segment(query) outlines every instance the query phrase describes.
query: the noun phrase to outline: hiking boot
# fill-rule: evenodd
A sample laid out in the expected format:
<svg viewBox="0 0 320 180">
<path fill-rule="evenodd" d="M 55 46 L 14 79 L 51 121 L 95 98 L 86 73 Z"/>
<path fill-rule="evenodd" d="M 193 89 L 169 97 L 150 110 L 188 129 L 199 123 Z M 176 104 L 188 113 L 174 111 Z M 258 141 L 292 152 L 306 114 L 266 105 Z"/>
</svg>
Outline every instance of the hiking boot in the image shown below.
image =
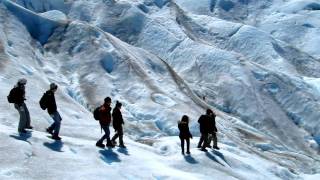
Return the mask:
<svg viewBox="0 0 320 180">
<path fill-rule="evenodd" d="M 98 142 L 97 141 L 96 146 L 101 148 L 105 148 L 105 146 L 102 142 Z"/>
<path fill-rule="evenodd" d="M 125 148 L 127 147 L 123 144 L 120 144 L 119 147 L 121 148 Z"/>
<path fill-rule="evenodd" d="M 111 142 L 113 145 L 117 145 L 117 142 L 115 140 L 111 140 Z"/>
<path fill-rule="evenodd" d="M 213 146 L 213 149 L 219 150 L 220 148 L 217 146 Z"/>
<path fill-rule="evenodd" d="M 206 151 L 209 151 L 204 148 L 202 148 L 201 151 L 208 152 Z"/>
<path fill-rule="evenodd" d="M 33 129 L 33 127 L 31 126 L 27 127 L 25 128 L 27 129 Z"/>
<path fill-rule="evenodd" d="M 190 155 L 190 151 L 187 151 L 186 154 Z"/>
<path fill-rule="evenodd" d="M 208 145 L 205 147 L 212 148 L 212 146 L 210 145 Z"/>
<path fill-rule="evenodd" d="M 202 148 L 202 146 L 200 145 L 198 145 L 197 148 Z"/>
<path fill-rule="evenodd" d="M 116 147 L 112 144 L 111 140 L 107 140 L 107 144 L 105 145 L 108 147 L 112 147 L 110 148 Z"/>
<path fill-rule="evenodd" d="M 62 138 L 57 135 L 54 135 L 53 134 L 52 139 L 60 141 L 58 140 L 62 140 L 60 139 Z"/>
<path fill-rule="evenodd" d="M 53 130 L 49 128 L 47 128 L 46 131 L 48 133 L 52 135 L 53 135 Z"/>
</svg>

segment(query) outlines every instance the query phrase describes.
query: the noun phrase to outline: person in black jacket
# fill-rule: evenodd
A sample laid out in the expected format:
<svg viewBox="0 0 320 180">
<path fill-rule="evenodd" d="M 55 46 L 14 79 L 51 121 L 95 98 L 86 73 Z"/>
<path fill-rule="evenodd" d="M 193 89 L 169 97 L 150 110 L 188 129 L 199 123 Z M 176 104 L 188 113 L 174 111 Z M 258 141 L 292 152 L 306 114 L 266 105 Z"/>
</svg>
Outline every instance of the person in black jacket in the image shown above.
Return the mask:
<svg viewBox="0 0 320 180">
<path fill-rule="evenodd" d="M 201 135 L 200 140 L 198 144 L 198 148 L 201 148 L 202 151 L 207 151 L 206 148 L 208 145 L 208 137 L 210 132 L 211 134 L 212 130 L 212 121 L 211 119 L 213 112 L 211 109 L 207 109 L 206 114 L 207 115 L 201 115 L 198 121 L 198 122 L 200 125 L 200 131 Z"/>
<path fill-rule="evenodd" d="M 10 95 L 14 100 L 14 107 L 18 110 L 20 117 L 18 128 L 18 132 L 21 133 L 25 133 L 28 132 L 24 129 L 30 129 L 34 128 L 29 124 L 31 124 L 30 115 L 27 107 L 24 101 L 26 100 L 25 95 L 25 86 L 27 82 L 27 80 L 25 79 L 20 79 L 17 83 L 17 85 L 10 91 Z"/>
<path fill-rule="evenodd" d="M 190 133 L 188 123 L 189 125 L 189 117 L 185 115 L 184 115 L 181 120 L 181 121 L 178 122 L 178 126 L 180 133 L 179 132 L 179 136 L 181 143 L 181 148 L 183 156 L 184 154 L 184 141 L 186 141 L 187 145 L 187 150 L 186 154 L 190 154 L 190 137 L 192 140 L 192 134 Z"/>
<path fill-rule="evenodd" d="M 58 87 L 55 83 L 51 83 L 50 85 L 50 89 L 45 93 L 46 105 L 47 111 L 54 121 L 54 122 L 51 126 L 46 129 L 46 131 L 52 135 L 52 139 L 59 140 L 61 140 L 61 137 L 59 137 L 60 128 L 62 119 L 58 111 L 57 112 L 57 107 L 55 99 L 55 95 L 54 95 L 58 88 Z"/>
<path fill-rule="evenodd" d="M 116 144 L 116 140 L 119 136 L 119 147 L 126 148 L 126 147 L 123 142 L 123 125 L 124 123 L 121 111 L 122 104 L 121 103 L 117 101 L 116 104 L 115 109 L 114 107 L 112 115 L 113 119 L 113 128 L 115 129 L 116 133 L 112 138 L 112 140 L 110 140 L 114 143 L 112 144 Z"/>
<path fill-rule="evenodd" d="M 219 150 L 220 149 L 217 145 L 217 134 L 216 136 L 217 131 L 215 119 L 216 115 L 212 112 L 209 116 L 210 120 L 209 132 L 208 143 L 207 142 L 208 147 L 211 147 L 210 145 L 211 141 L 213 141 L 213 145 L 212 148 Z"/>
</svg>

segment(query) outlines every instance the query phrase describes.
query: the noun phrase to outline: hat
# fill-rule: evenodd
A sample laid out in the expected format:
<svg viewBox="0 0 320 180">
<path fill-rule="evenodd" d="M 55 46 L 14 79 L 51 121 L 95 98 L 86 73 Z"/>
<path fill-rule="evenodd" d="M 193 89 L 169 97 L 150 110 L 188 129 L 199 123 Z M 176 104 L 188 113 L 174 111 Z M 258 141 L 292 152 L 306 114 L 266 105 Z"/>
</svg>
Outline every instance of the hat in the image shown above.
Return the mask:
<svg viewBox="0 0 320 180">
<path fill-rule="evenodd" d="M 111 98 L 110 97 L 106 97 L 104 100 L 105 103 L 110 103 L 111 102 Z"/>
<path fill-rule="evenodd" d="M 116 107 L 121 107 L 122 105 L 123 104 L 118 101 L 116 101 Z"/>
<path fill-rule="evenodd" d="M 58 87 L 55 83 L 51 83 L 50 86 L 50 90 L 57 89 Z"/>
<path fill-rule="evenodd" d="M 24 78 L 18 80 L 18 85 L 25 85 L 27 82 L 28 81 Z"/>
<path fill-rule="evenodd" d="M 211 109 L 207 109 L 206 113 L 208 114 L 206 115 L 213 114 L 213 111 Z"/>
</svg>

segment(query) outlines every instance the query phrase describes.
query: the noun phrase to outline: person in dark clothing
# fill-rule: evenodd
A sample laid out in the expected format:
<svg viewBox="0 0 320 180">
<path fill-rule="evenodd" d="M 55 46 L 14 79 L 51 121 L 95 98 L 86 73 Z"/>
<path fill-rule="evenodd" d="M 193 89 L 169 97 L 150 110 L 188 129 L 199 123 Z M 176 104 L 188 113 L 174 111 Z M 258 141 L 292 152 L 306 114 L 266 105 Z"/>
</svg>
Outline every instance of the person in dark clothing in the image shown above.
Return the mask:
<svg viewBox="0 0 320 180">
<path fill-rule="evenodd" d="M 30 115 L 27 107 L 25 103 L 26 98 L 25 97 L 25 86 L 27 82 L 27 80 L 25 79 L 20 79 L 17 83 L 17 84 L 10 92 L 10 96 L 13 96 L 14 102 L 14 108 L 18 110 L 20 117 L 18 128 L 18 132 L 20 133 L 24 133 L 28 132 L 24 129 L 33 129 L 33 127 L 29 124 L 31 124 Z"/>
<path fill-rule="evenodd" d="M 101 139 L 97 141 L 96 146 L 103 148 L 105 147 L 105 146 L 103 143 L 104 140 L 107 139 L 107 143 L 106 145 L 108 147 L 114 147 L 110 139 L 110 131 L 109 127 L 111 122 L 111 106 L 110 108 L 111 103 L 111 99 L 110 97 L 106 97 L 104 100 L 104 104 L 100 107 L 99 111 L 100 119 L 99 117 L 99 122 L 101 127 L 104 131 L 105 133 L 101 138 Z"/>
<path fill-rule="evenodd" d="M 212 124 L 211 117 L 213 113 L 214 112 L 210 109 L 207 109 L 206 114 L 207 115 L 201 115 L 198 121 L 198 122 L 200 125 L 200 130 L 201 136 L 198 144 L 198 148 L 201 148 L 202 151 L 207 151 L 206 148 L 208 145 L 208 137 L 210 132 L 211 134 Z"/>
<path fill-rule="evenodd" d="M 46 129 L 46 131 L 52 135 L 52 139 L 59 140 L 61 140 L 61 137 L 59 137 L 60 128 L 62 119 L 58 111 L 57 112 L 57 107 L 55 97 L 55 95 L 54 95 L 58 88 L 58 87 L 55 83 L 51 83 L 50 85 L 50 89 L 44 95 L 46 99 L 46 107 L 49 114 L 54 121 L 51 126 Z"/>
<path fill-rule="evenodd" d="M 211 147 L 210 145 L 211 141 L 213 141 L 213 145 L 212 148 L 219 150 L 220 149 L 217 145 L 217 135 L 216 137 L 217 130 L 215 120 L 216 115 L 212 112 L 209 116 L 210 120 L 209 132 L 208 143 L 207 142 L 208 147 Z"/>
<path fill-rule="evenodd" d="M 181 121 L 178 122 L 178 126 L 180 133 L 179 132 L 179 136 L 181 143 L 181 148 L 183 156 L 184 154 L 184 141 L 186 141 L 187 147 L 187 149 L 186 154 L 190 154 L 190 137 L 191 139 L 193 138 L 191 132 L 190 134 L 188 123 L 189 125 L 189 117 L 185 115 L 184 115 L 181 120 Z"/>
<path fill-rule="evenodd" d="M 115 109 L 114 107 L 112 115 L 113 121 L 113 127 L 116 132 L 116 133 L 112 138 L 112 140 L 111 140 L 114 145 L 116 144 L 116 140 L 119 136 L 119 147 L 126 148 L 126 147 L 123 142 L 123 125 L 124 123 L 121 111 L 122 104 L 121 103 L 117 101 L 116 104 Z"/>
</svg>

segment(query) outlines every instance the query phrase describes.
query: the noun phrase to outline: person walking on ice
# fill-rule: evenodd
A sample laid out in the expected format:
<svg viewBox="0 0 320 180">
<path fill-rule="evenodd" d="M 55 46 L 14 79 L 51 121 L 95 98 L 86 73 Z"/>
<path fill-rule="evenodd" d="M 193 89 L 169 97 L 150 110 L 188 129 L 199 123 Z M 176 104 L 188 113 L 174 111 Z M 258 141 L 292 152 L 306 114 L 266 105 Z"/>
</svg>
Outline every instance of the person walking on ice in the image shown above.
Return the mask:
<svg viewBox="0 0 320 180">
<path fill-rule="evenodd" d="M 119 138 L 119 147 L 124 148 L 126 148 L 123 141 L 123 127 L 124 123 L 121 111 L 122 104 L 121 103 L 117 101 L 114 109 L 113 110 L 112 116 L 113 120 L 113 128 L 114 128 L 116 133 L 112 138 L 111 140 L 114 145 L 116 145 L 116 139 Z"/>
<path fill-rule="evenodd" d="M 58 88 L 58 87 L 55 83 L 51 83 L 50 85 L 50 89 L 43 95 L 40 101 L 40 105 L 43 110 L 47 109 L 47 111 L 50 116 L 54 121 L 51 125 L 51 126 L 46 129 L 46 131 L 52 135 L 52 139 L 57 140 L 61 140 L 61 137 L 59 137 L 60 128 L 62 119 L 57 109 L 56 101 L 55 98 L 55 94 Z"/>
<path fill-rule="evenodd" d="M 178 122 L 178 126 L 179 130 L 180 131 L 179 136 L 181 143 L 181 152 L 184 156 L 184 143 L 186 140 L 187 148 L 186 154 L 190 154 L 190 137 L 191 139 L 193 138 L 192 135 L 189 130 L 189 117 L 185 115 L 184 115 L 181 120 L 181 121 Z"/>
<path fill-rule="evenodd" d="M 31 123 L 29 111 L 25 103 L 26 100 L 25 95 L 25 87 L 27 83 L 27 80 L 23 78 L 21 79 L 19 79 L 16 85 L 10 92 L 7 98 L 8 98 L 9 103 L 14 103 L 15 110 L 16 108 L 19 113 L 20 117 L 18 128 L 18 132 L 21 133 L 25 133 L 27 132 L 26 129 L 33 129 L 33 126 L 32 128 Z"/>
<path fill-rule="evenodd" d="M 208 143 L 208 147 L 212 147 L 210 145 L 211 141 L 213 141 L 213 145 L 212 148 L 215 149 L 219 150 L 220 149 L 217 145 L 218 141 L 217 143 L 217 131 L 215 119 L 216 117 L 215 113 L 211 111 L 212 112 L 209 112 L 208 116 L 210 120 L 209 127 L 209 132 Z"/>
<path fill-rule="evenodd" d="M 104 104 L 102 106 L 98 107 L 98 114 L 99 118 L 98 119 L 101 127 L 104 131 L 105 133 L 101 138 L 101 139 L 97 141 L 96 146 L 102 148 L 106 147 L 105 146 L 103 143 L 104 140 L 107 139 L 107 143 L 106 146 L 109 147 L 114 147 L 110 139 L 110 131 L 109 127 L 111 122 L 111 99 L 110 97 L 106 97 L 104 100 Z"/>
</svg>

